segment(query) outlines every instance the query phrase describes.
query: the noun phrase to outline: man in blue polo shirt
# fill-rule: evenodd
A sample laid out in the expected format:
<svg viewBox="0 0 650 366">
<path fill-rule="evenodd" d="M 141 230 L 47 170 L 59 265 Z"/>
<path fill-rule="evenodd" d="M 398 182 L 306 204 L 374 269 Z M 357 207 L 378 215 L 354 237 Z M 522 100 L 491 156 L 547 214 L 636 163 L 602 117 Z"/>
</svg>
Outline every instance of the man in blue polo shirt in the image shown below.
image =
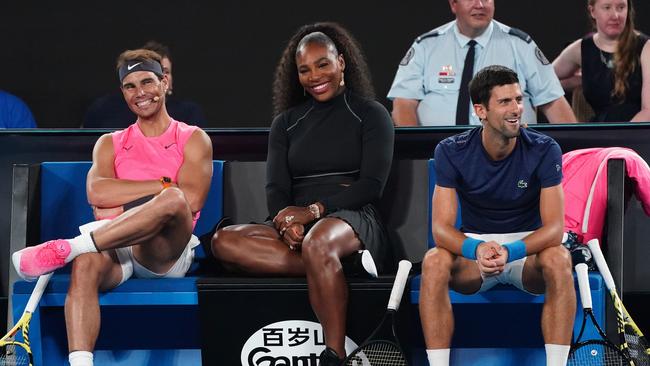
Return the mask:
<svg viewBox="0 0 650 366">
<path fill-rule="evenodd" d="M 570 254 L 561 244 L 563 232 L 563 205 L 561 149 L 552 138 L 522 127 L 523 97 L 516 72 L 503 66 L 490 66 L 478 72 L 469 85 L 474 110 L 481 121 L 482 126 L 448 138 L 439 143 L 435 150 L 437 180 L 432 201 L 432 230 L 437 246 L 426 254 L 423 263 L 420 305 L 421 318 L 430 365 L 448 365 L 450 344 L 453 331 L 453 315 L 448 293 L 449 287 L 461 293 L 469 294 L 486 291 L 498 283 L 511 284 L 524 291 L 535 294 L 546 294 L 542 315 L 542 329 L 549 366 L 565 365 L 571 340 L 576 303 Z M 459 197 L 462 216 L 461 230 L 454 228 Z"/>
<path fill-rule="evenodd" d="M 448 0 L 451 10 L 455 16 L 454 20 L 420 36 L 415 40 L 400 63 L 388 96 L 393 102 L 393 118 L 397 126 L 468 124 L 481 125 L 471 106 L 467 89 L 467 84 L 475 73 L 482 68 L 493 64 L 506 66 L 517 72 L 524 97 L 524 110 L 522 120 L 529 124 L 537 122 L 537 109 L 541 110 L 551 123 L 565 123 L 577 121 L 564 96 L 564 92 L 550 62 L 527 33 L 494 20 L 495 0 Z"/>
</svg>

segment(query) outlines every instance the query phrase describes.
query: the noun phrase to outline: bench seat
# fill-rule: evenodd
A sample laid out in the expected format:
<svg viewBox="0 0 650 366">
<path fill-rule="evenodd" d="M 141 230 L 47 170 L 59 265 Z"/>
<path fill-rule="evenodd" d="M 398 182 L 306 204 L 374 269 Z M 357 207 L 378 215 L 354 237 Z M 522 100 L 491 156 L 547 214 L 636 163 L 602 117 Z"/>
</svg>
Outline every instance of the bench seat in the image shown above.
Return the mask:
<svg viewBox="0 0 650 366">
<path fill-rule="evenodd" d="M 147 364 L 167 366 L 201 364 L 201 348 L 198 309 L 197 277 L 191 276 L 198 268 L 198 261 L 206 256 L 200 245 L 195 250 L 195 262 L 191 268 L 189 277 L 164 279 L 129 279 L 115 289 L 98 295 L 101 308 L 101 328 L 95 351 L 95 365 L 143 365 Z M 35 167 L 15 167 L 14 170 L 23 168 L 29 170 L 29 174 L 13 174 L 27 177 L 27 182 L 14 181 L 14 185 L 38 187 L 29 195 L 25 195 L 24 199 L 37 205 L 19 204 L 14 206 L 26 208 L 20 213 L 26 226 L 36 223 L 38 227 L 24 227 L 29 242 L 50 240 L 56 238 L 78 236 L 78 226 L 92 220 L 92 211 L 87 203 L 85 181 L 92 162 L 47 162 Z M 30 338 L 36 365 L 67 365 L 67 342 L 63 309 L 70 281 L 69 265 L 53 274 L 30 324 Z M 223 210 L 223 161 L 213 161 L 213 178 L 205 205 L 195 229 L 195 235 L 205 234 L 221 219 Z M 18 320 L 36 283 L 18 280 L 13 284 L 12 297 L 12 309 L 14 321 Z"/>
</svg>

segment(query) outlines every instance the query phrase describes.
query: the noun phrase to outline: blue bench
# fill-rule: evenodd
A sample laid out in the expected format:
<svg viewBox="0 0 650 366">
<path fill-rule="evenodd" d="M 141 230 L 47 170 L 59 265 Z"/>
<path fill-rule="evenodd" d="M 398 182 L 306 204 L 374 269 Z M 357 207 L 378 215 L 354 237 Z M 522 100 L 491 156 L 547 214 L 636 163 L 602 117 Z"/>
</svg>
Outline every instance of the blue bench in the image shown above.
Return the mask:
<svg viewBox="0 0 650 366">
<path fill-rule="evenodd" d="M 198 261 L 206 256 L 202 246 L 197 246 L 195 262 L 186 278 L 153 280 L 145 279 L 130 279 L 112 291 L 100 294 L 99 301 L 102 310 L 102 325 L 95 352 L 95 365 L 184 365 L 201 363 L 197 288 L 194 273 L 199 270 Z M 40 241 L 78 235 L 78 226 L 93 220 L 92 211 L 87 203 L 85 181 L 91 162 L 49 162 L 40 164 L 40 196 Z M 63 309 L 69 283 L 69 268 L 64 268 L 54 275 L 49 284 L 31 323 L 30 336 L 36 365 L 67 365 L 67 345 Z M 223 215 L 223 161 L 213 161 L 214 172 L 209 194 L 194 232 L 199 235 L 209 232 Z M 15 322 L 23 311 L 35 283 L 17 281 L 13 286 L 12 308 Z"/>
<path fill-rule="evenodd" d="M 465 296 L 450 289 L 450 297 L 454 311 L 456 325 L 452 345 L 452 365 L 506 366 L 511 365 L 545 365 L 545 355 L 540 325 L 541 311 L 545 296 L 533 296 L 510 286 L 498 285 L 488 292 Z M 605 291 L 602 276 L 591 272 L 590 277 L 594 312 L 600 324 L 605 324 Z M 420 276 L 415 276 L 411 282 L 411 304 L 419 304 Z M 429 162 L 429 197 L 432 196 L 436 181 L 434 160 L 432 158 Z M 414 356 L 416 364 L 426 364 L 426 357 L 423 352 L 424 343 L 414 345 Z M 580 301 L 578 299 L 578 310 L 574 327 L 575 333 L 579 332 L 582 316 Z M 431 233 L 431 203 L 429 199 L 429 248 L 435 247 L 435 243 Z M 460 209 L 459 207 L 456 225 L 460 227 Z M 593 329 L 587 329 L 593 336 L 597 335 Z M 486 319 L 484 314 L 490 314 L 490 318 Z M 476 306 L 482 307 L 479 313 Z"/>
</svg>

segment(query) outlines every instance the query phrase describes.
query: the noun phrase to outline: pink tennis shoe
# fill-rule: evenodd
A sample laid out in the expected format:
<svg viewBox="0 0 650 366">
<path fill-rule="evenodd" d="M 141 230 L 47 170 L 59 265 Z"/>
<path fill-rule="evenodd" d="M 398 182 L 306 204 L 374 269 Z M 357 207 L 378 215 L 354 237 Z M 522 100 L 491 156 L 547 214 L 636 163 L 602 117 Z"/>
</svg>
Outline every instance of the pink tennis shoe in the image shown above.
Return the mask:
<svg viewBox="0 0 650 366">
<path fill-rule="evenodd" d="M 36 279 L 41 275 L 49 273 L 59 268 L 63 267 L 66 263 L 66 259 L 71 251 L 70 243 L 66 240 L 60 239 L 45 242 L 36 246 L 28 247 L 13 253 L 12 257 L 12 261 L 17 273 L 25 280 L 32 281 Z"/>
</svg>

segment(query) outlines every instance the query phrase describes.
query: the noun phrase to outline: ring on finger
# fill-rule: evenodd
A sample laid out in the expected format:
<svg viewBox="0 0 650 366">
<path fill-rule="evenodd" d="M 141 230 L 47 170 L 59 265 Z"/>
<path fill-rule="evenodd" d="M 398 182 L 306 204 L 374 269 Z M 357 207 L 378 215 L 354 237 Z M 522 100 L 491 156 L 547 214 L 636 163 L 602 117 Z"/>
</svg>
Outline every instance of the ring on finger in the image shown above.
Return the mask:
<svg viewBox="0 0 650 366">
<path fill-rule="evenodd" d="M 292 220 L 293 222 L 294 216 L 292 215 L 288 215 L 290 216 L 286 216 L 284 220 L 287 224 L 291 222 Z"/>
</svg>

